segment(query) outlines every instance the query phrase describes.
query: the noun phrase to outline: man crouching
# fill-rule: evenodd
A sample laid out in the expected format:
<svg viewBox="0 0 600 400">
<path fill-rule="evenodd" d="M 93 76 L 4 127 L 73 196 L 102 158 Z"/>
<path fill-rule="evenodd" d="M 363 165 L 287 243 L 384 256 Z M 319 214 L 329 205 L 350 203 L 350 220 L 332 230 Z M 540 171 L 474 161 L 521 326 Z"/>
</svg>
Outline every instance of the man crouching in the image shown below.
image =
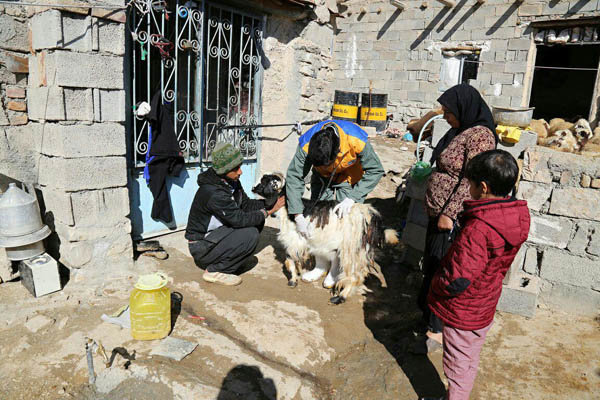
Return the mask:
<svg viewBox="0 0 600 400">
<path fill-rule="evenodd" d="M 203 277 L 204 281 L 230 286 L 239 285 L 243 279 L 236 275 L 242 264 L 255 250 L 266 218 L 284 205 L 285 201 L 283 196 L 268 208 L 264 200 L 252 200 L 248 198 L 239 181 L 242 171 L 241 167 L 243 158 L 239 150 L 228 143 L 218 143 L 212 153 L 213 166 L 198 177 L 198 189 L 191 206 L 185 237 L 189 243 L 189 250 L 196 264 L 205 270 Z"/>
</svg>

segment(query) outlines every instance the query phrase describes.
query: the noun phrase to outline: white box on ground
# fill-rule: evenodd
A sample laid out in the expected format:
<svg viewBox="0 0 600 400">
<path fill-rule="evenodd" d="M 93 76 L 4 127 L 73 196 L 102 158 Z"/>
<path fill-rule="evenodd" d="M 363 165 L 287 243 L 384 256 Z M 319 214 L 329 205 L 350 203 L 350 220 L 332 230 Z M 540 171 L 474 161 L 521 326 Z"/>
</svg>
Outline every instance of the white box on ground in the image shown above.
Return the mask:
<svg viewBox="0 0 600 400">
<path fill-rule="evenodd" d="M 24 260 L 19 263 L 19 270 L 22 284 L 36 297 L 38 297 L 61 290 L 61 286 L 58 265 L 56 261 L 48 253 L 44 253 L 38 256 Z"/>
</svg>

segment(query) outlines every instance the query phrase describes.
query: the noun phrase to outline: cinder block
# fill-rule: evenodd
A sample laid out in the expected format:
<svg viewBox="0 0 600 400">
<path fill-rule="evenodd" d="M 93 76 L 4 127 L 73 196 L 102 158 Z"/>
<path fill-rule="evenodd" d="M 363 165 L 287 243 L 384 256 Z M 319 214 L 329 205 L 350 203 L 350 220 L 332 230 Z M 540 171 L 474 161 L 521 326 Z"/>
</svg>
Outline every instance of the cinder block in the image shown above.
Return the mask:
<svg viewBox="0 0 600 400">
<path fill-rule="evenodd" d="M 506 143 L 502 141 L 499 142 L 497 148 L 504 150 L 510 153 L 516 159 L 520 158 L 523 152 L 528 148 L 536 146 L 537 142 L 537 134 L 531 131 L 523 130 L 521 132 L 521 136 L 519 142 L 513 144 L 511 143 Z"/>
<path fill-rule="evenodd" d="M 52 49 L 60 47 L 62 43 L 62 20 L 60 11 L 56 10 L 49 10 L 42 13 L 34 15 L 31 19 L 31 25 L 32 45 L 34 50 L 47 49 Z"/>
<path fill-rule="evenodd" d="M 75 51 L 84 52 L 92 51 L 92 16 L 83 16 L 65 13 L 62 16 L 62 34 L 63 32 L 61 47 L 67 49 Z"/>
<path fill-rule="evenodd" d="M 582 315 L 586 315 L 597 316 L 600 305 L 600 292 L 585 288 L 558 283 L 545 285 L 540 292 L 539 301 L 552 309 Z"/>
<path fill-rule="evenodd" d="M 99 51 L 119 55 L 125 55 L 125 25 L 120 23 L 113 23 L 100 19 L 98 22 L 98 45 Z"/>
<path fill-rule="evenodd" d="M 573 224 L 569 219 L 554 217 L 547 215 L 542 216 L 532 215 L 531 218 L 531 225 L 528 240 L 533 243 L 555 247 L 563 249 L 567 246 L 571 235 Z"/>
<path fill-rule="evenodd" d="M 407 223 L 402 233 L 402 237 L 401 239 L 403 243 L 417 250 L 422 251 L 425 249 L 426 233 L 427 229 L 414 223 Z"/>
<path fill-rule="evenodd" d="M 552 185 L 536 183 L 532 182 L 520 181 L 517 193 L 517 198 L 521 199 L 526 200 L 528 204 L 528 208 L 535 211 L 540 211 L 544 205 L 550 198 L 553 189 Z"/>
<path fill-rule="evenodd" d="M 128 191 L 126 188 L 109 189 L 78 192 L 70 194 L 73 207 L 73 214 L 76 227 L 92 226 L 101 227 L 112 226 L 126 217 L 130 211 Z"/>
<path fill-rule="evenodd" d="M 124 76 L 123 63 L 122 57 L 117 57 L 98 54 L 90 54 L 65 51 L 56 51 L 47 56 L 47 76 L 51 76 L 48 72 L 48 63 L 52 63 L 55 69 L 55 84 L 59 86 L 74 87 L 110 89 L 123 89 Z"/>
<path fill-rule="evenodd" d="M 45 137 L 42 150 L 43 154 L 67 158 L 114 156 L 124 155 L 126 150 L 125 137 L 125 129 L 123 125 L 114 123 L 106 123 L 100 124 L 96 123 L 91 125 L 72 125 L 46 124 L 45 129 Z"/>
<path fill-rule="evenodd" d="M 103 121 L 125 122 L 125 91 L 121 90 L 110 90 L 94 89 L 93 93 L 94 101 L 94 121 Z"/>
<path fill-rule="evenodd" d="M 94 104 L 92 92 L 92 89 L 79 89 L 63 88 L 64 95 L 65 119 L 71 121 L 94 121 Z"/>
<path fill-rule="evenodd" d="M 53 190 L 45 186 L 42 191 L 46 212 L 51 213 L 55 221 L 59 221 L 67 225 L 74 225 L 74 219 L 70 194 L 63 191 Z"/>
<path fill-rule="evenodd" d="M 556 282 L 586 288 L 590 288 L 594 282 L 600 282 L 600 268 L 598 268 L 598 262 L 587 258 L 577 256 L 551 248 L 547 248 L 544 252 L 540 272 L 541 278 L 552 282 Z"/>
<path fill-rule="evenodd" d="M 131 233 L 131 222 L 128 218 L 124 218 L 111 226 L 100 227 L 94 226 L 84 226 L 80 227 L 74 226 L 69 226 L 59 223 L 55 224 L 55 230 L 61 239 L 67 242 L 78 242 L 85 241 L 92 242 L 104 238 L 118 236 Z"/>
<path fill-rule="evenodd" d="M 420 200 L 411 199 L 408 212 L 407 218 L 407 222 L 414 223 L 423 227 L 427 228 L 429 220 L 429 216 L 428 216 L 426 211 L 424 202 Z"/>
<path fill-rule="evenodd" d="M 511 50 L 529 50 L 531 45 L 531 41 L 527 39 L 509 39 L 508 45 L 508 49 Z"/>
<path fill-rule="evenodd" d="M 565 188 L 556 188 L 553 193 L 550 208 L 550 213 L 552 214 L 570 217 L 588 219 L 596 221 L 600 221 L 600 191 L 592 189 L 576 188 L 570 186 Z"/>
<path fill-rule="evenodd" d="M 501 296 L 497 306 L 497 310 L 524 316 L 530 318 L 534 317 L 537 306 L 537 301 L 539 290 L 539 277 L 522 274 L 517 276 L 507 285 L 503 285 Z"/>
<path fill-rule="evenodd" d="M 63 88 L 55 86 L 51 86 L 49 87 L 31 87 L 29 90 L 29 95 L 27 99 L 28 103 L 28 118 L 35 121 L 41 120 L 54 121 L 65 120 L 64 95 Z"/>
<path fill-rule="evenodd" d="M 92 157 L 69 159 L 57 157 L 49 157 L 41 156 L 40 163 L 39 183 L 43 186 L 70 191 L 101 189 L 115 187 L 124 187 L 127 183 L 127 167 L 125 157 Z"/>
</svg>

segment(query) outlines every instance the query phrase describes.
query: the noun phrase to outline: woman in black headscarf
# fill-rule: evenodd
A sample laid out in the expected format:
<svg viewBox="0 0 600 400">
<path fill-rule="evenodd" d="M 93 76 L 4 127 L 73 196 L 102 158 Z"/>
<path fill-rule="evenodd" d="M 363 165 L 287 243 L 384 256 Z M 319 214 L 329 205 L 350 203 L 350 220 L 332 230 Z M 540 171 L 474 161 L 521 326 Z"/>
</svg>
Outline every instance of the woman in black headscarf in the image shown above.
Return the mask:
<svg viewBox="0 0 600 400">
<path fill-rule="evenodd" d="M 427 231 L 423 268 L 424 277 L 418 301 L 423 313 L 423 319 L 428 325 L 427 346 L 429 350 L 441 343 L 442 322 L 428 310 L 426 300 L 431 280 L 443 257 L 449 248 L 456 233 L 456 223 L 458 215 L 463 209 L 463 201 L 470 198 L 468 180 L 462 176 L 467 162 L 480 153 L 495 148 L 498 140 L 495 130 L 496 126 L 489 108 L 477 90 L 464 82 L 449 89 L 440 96 L 438 101 L 442 106 L 444 117 L 451 127 L 436 146 L 433 152 L 431 163 L 435 162 L 436 168 L 428 180 L 425 203 L 430 222 Z"/>
</svg>

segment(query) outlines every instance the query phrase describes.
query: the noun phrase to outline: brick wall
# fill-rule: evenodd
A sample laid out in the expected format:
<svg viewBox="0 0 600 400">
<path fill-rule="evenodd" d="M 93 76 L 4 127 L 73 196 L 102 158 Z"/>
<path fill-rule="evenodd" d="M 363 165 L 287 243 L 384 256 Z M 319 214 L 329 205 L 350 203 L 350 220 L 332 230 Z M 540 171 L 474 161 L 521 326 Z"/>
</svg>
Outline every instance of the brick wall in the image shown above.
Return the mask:
<svg viewBox="0 0 600 400">
<path fill-rule="evenodd" d="M 452 9 L 435 0 L 425 1 L 405 1 L 407 8 L 401 12 L 387 1 L 351 0 L 345 3 L 344 19 L 338 18 L 339 31 L 336 36 L 334 51 L 335 89 L 359 92 L 367 90 L 371 80 L 374 92 L 389 93 L 389 109 L 394 115 L 394 121 L 403 125 L 411 119 L 422 115 L 433 107 L 438 107 L 436 100 L 440 94 L 441 47 L 460 45 L 470 41 L 483 49 L 479 60 L 488 63 L 481 64 L 477 81 L 472 82 L 482 93 L 490 105 L 502 106 L 519 106 L 528 100 L 526 73 L 528 56 L 532 45 L 530 21 L 536 19 L 561 19 L 582 16 L 600 16 L 598 1 L 554 1 L 526 0 L 522 2 L 499 0 L 488 0 L 481 6 L 475 1 L 456 1 L 457 5 Z M 366 13 L 360 14 L 360 8 L 365 8 Z"/>
</svg>

